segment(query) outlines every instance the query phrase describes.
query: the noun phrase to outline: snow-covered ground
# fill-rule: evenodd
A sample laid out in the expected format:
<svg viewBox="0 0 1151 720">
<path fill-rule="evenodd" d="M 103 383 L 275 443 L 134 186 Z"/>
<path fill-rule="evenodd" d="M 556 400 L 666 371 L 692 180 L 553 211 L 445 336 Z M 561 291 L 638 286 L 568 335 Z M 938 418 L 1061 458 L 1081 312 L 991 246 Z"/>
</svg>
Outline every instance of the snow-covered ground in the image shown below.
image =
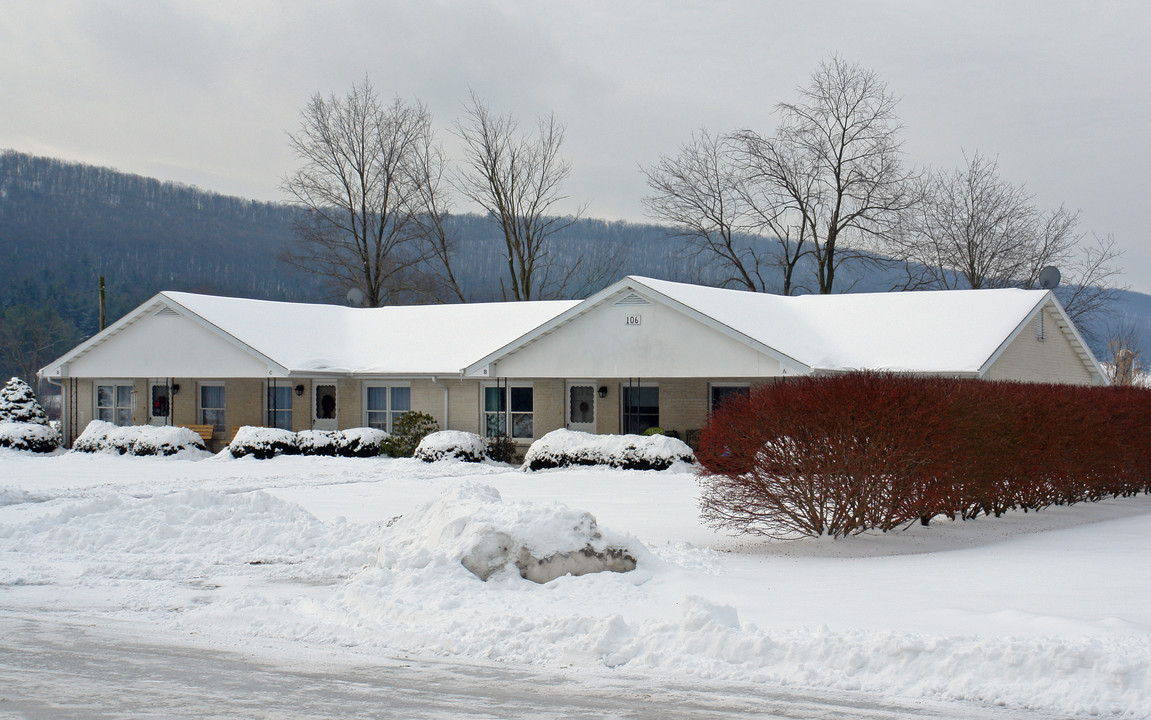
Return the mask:
<svg viewBox="0 0 1151 720">
<path fill-rule="evenodd" d="M 526 473 L 495 464 L 290 456 L 261 461 L 206 456 L 171 458 L 70 454 L 43 456 L 0 450 L 0 607 L 6 612 L 148 628 L 150 637 L 206 637 L 223 648 L 272 643 L 288 652 L 337 652 L 520 664 L 605 678 L 631 674 L 679 684 L 715 680 L 870 692 L 883 695 L 1036 709 L 1042 713 L 1149 717 L 1151 709 L 1151 498 L 1141 497 L 963 523 L 938 522 L 897 533 L 840 540 L 766 541 L 717 535 L 698 522 L 696 478 L 688 468 L 658 472 L 579 468 Z M 565 577 L 540 586 L 509 570 L 483 582 L 461 565 L 451 541 L 473 517 L 459 510 L 468 497 L 483 498 L 485 523 L 507 518 L 570 518 L 556 503 L 592 513 L 607 541 L 626 545 L 639 564 L 634 572 Z"/>
</svg>

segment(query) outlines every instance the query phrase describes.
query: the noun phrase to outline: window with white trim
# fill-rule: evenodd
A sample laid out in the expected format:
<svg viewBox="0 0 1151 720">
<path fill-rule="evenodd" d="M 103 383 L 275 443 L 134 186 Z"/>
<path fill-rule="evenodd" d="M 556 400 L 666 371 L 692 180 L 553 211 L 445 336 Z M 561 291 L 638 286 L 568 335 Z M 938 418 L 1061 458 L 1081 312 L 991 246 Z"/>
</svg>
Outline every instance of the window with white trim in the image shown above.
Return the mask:
<svg viewBox="0 0 1151 720">
<path fill-rule="evenodd" d="M 222 432 L 226 430 L 225 413 L 225 385 L 205 385 L 199 386 L 199 406 L 200 423 L 206 425 L 212 425 L 215 430 Z"/>
<path fill-rule="evenodd" d="M 267 427 L 292 430 L 293 398 L 293 389 L 291 385 L 279 385 L 269 384 L 267 388 Z"/>
<path fill-rule="evenodd" d="M 129 426 L 133 424 L 133 406 L 132 397 L 134 385 L 130 383 L 125 384 L 109 383 L 98 383 L 96 387 L 95 410 L 96 419 L 113 423 L 118 426 Z"/>
<path fill-rule="evenodd" d="M 365 389 L 365 398 L 364 402 L 365 414 L 364 424 L 369 427 L 392 432 L 396 421 L 403 415 L 411 410 L 411 390 L 409 386 L 373 384 L 366 384 Z"/>
<path fill-rule="evenodd" d="M 507 435 L 519 439 L 532 439 L 534 435 L 534 388 L 530 385 L 491 385 L 484 387 L 483 408 L 485 436 Z"/>
</svg>

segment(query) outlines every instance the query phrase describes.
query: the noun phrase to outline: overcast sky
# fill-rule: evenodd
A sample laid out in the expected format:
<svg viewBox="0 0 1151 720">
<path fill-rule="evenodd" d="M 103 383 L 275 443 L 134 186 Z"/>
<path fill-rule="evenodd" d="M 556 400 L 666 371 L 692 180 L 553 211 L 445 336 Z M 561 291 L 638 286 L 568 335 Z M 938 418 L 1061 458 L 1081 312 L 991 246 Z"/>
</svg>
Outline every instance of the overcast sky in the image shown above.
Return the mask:
<svg viewBox="0 0 1151 720">
<path fill-rule="evenodd" d="M 367 74 L 384 97 L 397 94 L 429 105 L 444 136 L 471 87 L 498 113 L 512 113 L 525 122 L 552 111 L 567 128 L 566 153 L 574 168 L 566 191 L 593 217 L 645 221 L 639 201 L 647 189 L 638 168 L 676 151 L 696 128 L 772 130 L 777 102 L 792 100 L 821 59 L 833 53 L 876 70 L 899 98 L 908 163 L 951 168 L 961 163 L 963 150 L 997 156 L 1004 178 L 1026 185 L 1042 206 L 1081 209 L 1083 231 L 1114 235 L 1125 250 L 1126 284 L 1151 293 L 1151 250 L 1145 232 L 1151 158 L 1151 2 L 977 1 L 655 1 L 290 2 L 223 0 L 219 2 L 3 0 L 0 22 L 0 147 L 82 161 L 263 200 L 283 200 L 279 182 L 294 166 L 285 133 L 296 127 L 300 110 L 314 92 L 342 94 Z"/>
</svg>

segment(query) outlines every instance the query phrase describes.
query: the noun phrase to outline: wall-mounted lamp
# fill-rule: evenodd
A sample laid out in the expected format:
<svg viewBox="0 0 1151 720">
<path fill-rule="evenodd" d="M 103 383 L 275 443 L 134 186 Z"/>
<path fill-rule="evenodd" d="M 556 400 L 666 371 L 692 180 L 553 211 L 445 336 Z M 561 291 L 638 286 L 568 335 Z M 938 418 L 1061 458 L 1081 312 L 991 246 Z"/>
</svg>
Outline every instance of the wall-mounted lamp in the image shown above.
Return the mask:
<svg viewBox="0 0 1151 720">
<path fill-rule="evenodd" d="M 606 397 L 608 393 L 608 388 L 605 386 L 600 386 L 597 392 L 598 395 L 601 399 Z"/>
<path fill-rule="evenodd" d="M 302 396 L 304 393 L 304 384 L 299 384 L 295 386 L 294 391 L 296 396 Z"/>
<path fill-rule="evenodd" d="M 180 386 L 179 384 L 172 384 L 171 386 L 171 390 L 172 394 L 175 394 L 179 392 Z"/>
</svg>

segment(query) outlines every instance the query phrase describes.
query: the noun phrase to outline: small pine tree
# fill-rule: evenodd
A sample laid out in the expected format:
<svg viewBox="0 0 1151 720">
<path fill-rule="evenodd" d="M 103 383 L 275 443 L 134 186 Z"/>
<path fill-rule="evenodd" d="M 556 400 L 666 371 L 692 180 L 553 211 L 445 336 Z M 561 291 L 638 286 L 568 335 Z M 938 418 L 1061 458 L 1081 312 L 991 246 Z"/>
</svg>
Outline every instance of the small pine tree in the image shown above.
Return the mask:
<svg viewBox="0 0 1151 720">
<path fill-rule="evenodd" d="M 30 386 L 18 377 L 12 377 L 0 390 L 0 422 L 6 422 L 27 423 L 45 425 L 49 424 L 47 415 L 37 400 L 35 394 Z"/>
<path fill-rule="evenodd" d="M 401 416 L 395 421 L 392 433 L 381 443 L 381 449 L 384 454 L 394 457 L 412 457 L 421 440 L 430 433 L 438 431 L 439 427 L 435 419 L 429 415 L 415 411 L 410 411 Z"/>
</svg>

